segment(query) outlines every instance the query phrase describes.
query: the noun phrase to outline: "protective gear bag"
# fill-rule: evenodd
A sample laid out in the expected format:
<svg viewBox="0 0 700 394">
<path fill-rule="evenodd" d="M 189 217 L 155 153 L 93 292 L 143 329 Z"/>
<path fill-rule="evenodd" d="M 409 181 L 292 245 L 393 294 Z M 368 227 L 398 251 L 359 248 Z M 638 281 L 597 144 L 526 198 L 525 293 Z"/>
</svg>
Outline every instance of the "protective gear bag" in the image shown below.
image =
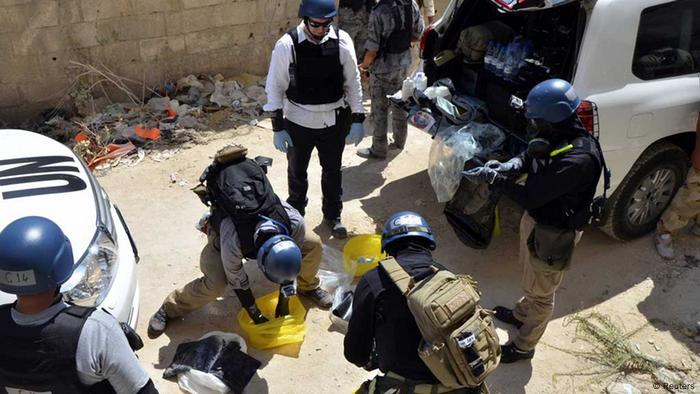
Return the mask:
<svg viewBox="0 0 700 394">
<path fill-rule="evenodd" d="M 11 316 L 12 303 L 0 307 L 0 326 L 3 330 L 0 336 L 0 393 L 6 393 L 7 388 L 26 390 L 33 392 L 50 392 L 56 394 L 91 393 L 114 393 L 112 386 L 105 380 L 92 386 L 85 386 L 79 380 L 76 368 L 76 353 L 80 336 L 85 323 L 95 309 L 73 306 L 64 309 L 45 324 L 36 326 L 21 326 L 15 323 Z"/>
<path fill-rule="evenodd" d="M 434 266 L 435 273 L 416 282 L 398 263 L 393 257 L 388 257 L 379 263 L 405 297 L 409 308 L 423 337 L 417 349 L 419 356 L 437 379 L 447 388 L 478 387 L 499 364 L 501 351 L 491 312 L 484 310 L 478 305 L 480 294 L 473 279 L 466 275 L 458 275 L 446 270 L 438 270 Z"/>
<path fill-rule="evenodd" d="M 380 0 L 375 7 L 382 5 L 386 5 L 390 8 L 394 21 L 395 28 L 387 39 L 381 39 L 379 52 L 381 56 L 383 53 L 398 54 L 410 50 L 413 26 L 413 9 L 411 0 Z M 404 17 L 402 19 L 402 13 Z"/>
<path fill-rule="evenodd" d="M 202 374 L 196 374 L 187 378 L 187 388 L 196 390 L 191 392 L 200 393 L 229 392 L 217 389 L 222 381 L 227 388 L 236 393 L 241 393 L 260 367 L 262 362 L 246 354 L 246 345 L 242 338 L 235 334 L 219 332 L 214 331 L 205 335 L 197 341 L 178 344 L 173 361 L 163 372 L 163 377 L 167 379 L 177 377 L 182 387 L 183 378 L 193 370 L 208 375 L 208 381 L 200 378 Z M 198 387 L 193 387 L 194 383 L 199 383 Z"/>
<path fill-rule="evenodd" d="M 507 25 L 499 21 L 490 21 L 483 24 L 473 26 L 466 29 L 461 32 L 457 43 L 457 49 L 463 56 L 464 63 L 479 63 L 483 62 L 487 47 L 489 42 L 493 40 L 499 43 L 506 43 L 511 41 L 514 34 L 513 30 Z"/>
<path fill-rule="evenodd" d="M 261 220 L 263 216 L 271 218 L 291 229 L 291 224 L 288 216 L 278 197 L 275 193 L 266 175 L 266 167 L 272 162 L 268 158 L 256 157 L 254 161 L 245 157 L 246 149 L 239 146 L 238 150 L 229 148 L 227 152 L 217 152 L 214 161 L 204 172 L 200 177 L 200 185 L 192 189 L 207 206 L 212 206 L 212 213 L 211 224 L 217 232 L 225 214 L 229 216 L 236 227 L 244 257 L 255 260 L 257 252 L 254 242 L 254 235 L 256 224 Z"/>
<path fill-rule="evenodd" d="M 488 184 L 484 183 L 476 184 L 462 178 L 453 198 L 445 206 L 444 213 L 448 222 L 461 242 L 474 249 L 485 249 L 490 245 L 497 222 L 497 204 L 502 194 L 496 189 L 490 189 Z M 464 169 L 467 170 L 481 166 L 479 161 L 472 159 L 465 163 Z"/>
</svg>

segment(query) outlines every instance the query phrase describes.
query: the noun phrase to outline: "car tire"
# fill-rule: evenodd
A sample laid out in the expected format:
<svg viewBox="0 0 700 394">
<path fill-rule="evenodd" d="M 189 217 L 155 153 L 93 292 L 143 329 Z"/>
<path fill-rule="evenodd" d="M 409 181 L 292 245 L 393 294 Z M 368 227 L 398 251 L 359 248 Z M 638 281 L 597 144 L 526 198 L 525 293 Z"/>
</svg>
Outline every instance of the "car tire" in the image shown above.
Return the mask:
<svg viewBox="0 0 700 394">
<path fill-rule="evenodd" d="M 613 194 L 608 203 L 608 210 L 610 214 L 605 225 L 601 227 L 601 231 L 620 241 L 636 239 L 654 230 L 661 215 L 684 182 L 687 171 L 688 158 L 686 153 L 676 145 L 666 142 L 659 142 L 645 150 Z"/>
</svg>

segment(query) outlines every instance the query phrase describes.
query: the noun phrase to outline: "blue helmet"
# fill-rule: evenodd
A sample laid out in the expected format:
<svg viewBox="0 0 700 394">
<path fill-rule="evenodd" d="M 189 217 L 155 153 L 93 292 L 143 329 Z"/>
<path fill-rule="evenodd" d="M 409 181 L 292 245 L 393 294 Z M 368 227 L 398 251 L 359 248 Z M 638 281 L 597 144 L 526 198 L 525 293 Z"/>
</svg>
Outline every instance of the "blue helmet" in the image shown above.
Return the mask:
<svg viewBox="0 0 700 394">
<path fill-rule="evenodd" d="M 397 240 L 408 237 L 416 237 L 426 242 L 426 246 L 431 250 L 435 249 L 436 245 L 432 230 L 427 221 L 420 215 L 411 211 L 403 211 L 392 214 L 386 222 L 382 233 L 381 248 L 383 253 L 391 243 Z"/>
<path fill-rule="evenodd" d="M 52 221 L 42 217 L 31 216 L 18 219 L 11 223 L 0 232 L 0 291 L 18 295 L 26 295 L 42 293 L 57 288 L 69 279 L 72 273 L 74 263 L 71 243 L 58 226 Z"/>
<path fill-rule="evenodd" d="M 286 235 L 275 235 L 267 240 L 258 250 L 257 261 L 259 268 L 270 281 L 280 284 L 287 284 L 293 282 L 298 275 L 301 269 L 301 262 L 302 258 L 300 250 L 294 239 Z"/>
<path fill-rule="evenodd" d="M 529 93 L 526 100 L 526 118 L 531 119 L 541 119 L 550 123 L 559 123 L 569 118 L 575 113 L 581 102 L 578 96 L 569 82 L 561 79 L 550 79 L 537 84 Z"/>
<path fill-rule="evenodd" d="M 335 0 L 302 0 L 300 4 L 298 17 L 303 18 L 322 18 L 326 19 L 335 17 L 337 12 L 335 4 Z"/>
</svg>

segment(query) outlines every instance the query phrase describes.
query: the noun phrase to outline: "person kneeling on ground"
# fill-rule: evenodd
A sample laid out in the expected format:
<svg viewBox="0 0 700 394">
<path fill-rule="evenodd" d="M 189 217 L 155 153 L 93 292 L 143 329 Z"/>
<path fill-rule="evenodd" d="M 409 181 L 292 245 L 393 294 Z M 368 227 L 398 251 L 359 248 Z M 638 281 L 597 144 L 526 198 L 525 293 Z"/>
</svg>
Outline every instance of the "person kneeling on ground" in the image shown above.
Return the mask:
<svg viewBox="0 0 700 394">
<path fill-rule="evenodd" d="M 322 245 L 319 237 L 306 230 L 304 219 L 299 212 L 286 202 L 280 200 L 273 190 L 266 175 L 266 164 L 261 166 L 258 161 L 264 162 L 265 158 L 250 159 L 237 157 L 230 161 L 222 163 L 215 161 L 199 179 L 206 184 L 203 201 L 211 206 L 210 215 L 203 218 L 201 229 L 209 238 L 200 255 L 200 266 L 203 276 L 172 292 L 167 296 L 162 305 L 149 321 L 148 334 L 150 338 L 156 338 L 164 332 L 170 319 L 183 316 L 199 308 L 221 296 L 228 284 L 232 287 L 243 307 L 257 325 L 268 321 L 258 308 L 242 263 L 242 259 L 258 259 L 258 263 L 267 278 L 281 284 L 281 299 L 293 294 L 294 287 L 290 285 L 296 275 L 299 294 L 306 296 L 323 308 L 330 308 L 333 297 L 320 287 L 320 281 L 317 275 L 321 259 Z M 295 262 L 297 252 L 302 262 Z"/>
</svg>

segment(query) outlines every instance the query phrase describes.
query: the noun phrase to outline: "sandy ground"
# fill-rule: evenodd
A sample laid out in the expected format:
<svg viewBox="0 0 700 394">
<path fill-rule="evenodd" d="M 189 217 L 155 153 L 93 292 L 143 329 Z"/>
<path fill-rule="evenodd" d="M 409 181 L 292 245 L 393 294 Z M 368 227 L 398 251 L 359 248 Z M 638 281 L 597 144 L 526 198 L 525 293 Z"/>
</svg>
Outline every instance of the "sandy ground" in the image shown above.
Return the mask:
<svg viewBox="0 0 700 394">
<path fill-rule="evenodd" d="M 665 263 L 655 254 L 650 236 L 624 244 L 613 241 L 594 228 L 586 232 L 576 252 L 574 264 L 557 296 L 555 314 L 532 362 L 502 365 L 488 380 L 492 393 L 549 393 L 602 392 L 606 384 L 590 382 L 589 378 L 566 375 L 591 366 L 584 361 L 555 348 L 582 349 L 583 343 L 573 341 L 574 327 L 563 325 L 566 317 L 575 312 L 595 310 L 609 315 L 629 329 L 649 324 L 631 340 L 649 354 L 696 368 L 689 378 L 698 389 L 700 381 L 698 352 L 700 345 L 682 333 L 681 328 L 700 320 L 700 269 L 691 256 L 700 257 L 700 241 L 689 235 L 682 236 L 677 243 L 678 260 Z M 136 167 L 114 169 L 99 180 L 121 209 L 136 239 L 140 252 L 139 277 L 142 297 L 138 331 L 144 338 L 148 319 L 169 292 L 199 275 L 198 255 L 206 240 L 193 226 L 205 208 L 190 190 L 215 151 L 226 143 L 235 142 L 248 146 L 252 155 L 266 155 L 275 159 L 269 175 L 279 196 L 286 197 L 286 158 L 273 148 L 271 132 L 260 127 L 247 127 L 219 134 L 207 144 L 194 146 L 163 162 L 147 159 Z M 511 305 L 520 295 L 520 269 L 517 262 L 517 227 L 520 211 L 507 202 L 502 208 L 503 232 L 486 251 L 471 250 L 460 243 L 448 225 L 434 196 L 426 170 L 431 139 L 426 135 L 412 128 L 407 149 L 400 153 L 394 152 L 387 161 L 364 161 L 354 154 L 355 148 L 347 145 L 344 157 L 344 220 L 352 233 L 373 233 L 394 211 L 407 209 L 419 211 L 431 222 L 438 239 L 437 259 L 456 272 L 469 273 L 477 279 L 483 292 L 482 304 L 488 308 L 498 304 Z M 250 353 L 264 364 L 247 389 L 246 393 L 350 393 L 371 374 L 345 361 L 343 357 L 343 335 L 331 329 L 328 313 L 308 305 L 307 336 L 297 355 L 251 349 Z M 148 340 L 139 356 L 162 393 L 179 393 L 177 383 L 161 379 L 163 369 L 171 362 L 178 344 L 196 339 L 212 330 L 242 333 L 235 319 L 240 304 L 229 296 L 171 324 L 166 334 L 155 340 Z M 340 258 L 343 242 L 330 238 L 326 228 L 320 226 L 320 168 L 315 155 L 310 166 L 310 203 L 307 209 L 307 226 L 320 235 L 325 243 L 324 260 Z M 253 264 L 246 266 L 256 297 L 274 289 Z M 627 376 L 626 380 L 647 393 L 659 392 L 647 377 Z M 501 324 L 498 329 L 503 344 L 513 332 Z M 170 181 L 173 173 L 190 185 L 184 186 Z M 370 138 L 366 138 L 361 146 L 368 145 Z"/>
</svg>

